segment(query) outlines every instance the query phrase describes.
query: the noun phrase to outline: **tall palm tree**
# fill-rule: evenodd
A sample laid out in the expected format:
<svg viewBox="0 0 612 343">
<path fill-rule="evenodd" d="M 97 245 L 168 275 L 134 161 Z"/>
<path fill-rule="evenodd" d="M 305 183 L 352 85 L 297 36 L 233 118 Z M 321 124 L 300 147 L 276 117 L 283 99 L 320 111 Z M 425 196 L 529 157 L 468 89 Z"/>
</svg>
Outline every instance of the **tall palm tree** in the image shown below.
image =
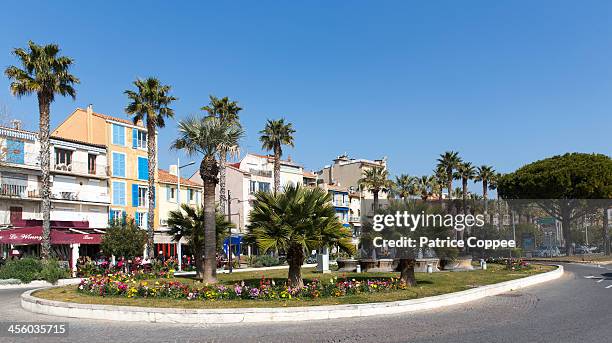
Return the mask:
<svg viewBox="0 0 612 343">
<path fill-rule="evenodd" d="M 484 202 L 484 214 L 486 215 L 488 211 L 488 196 L 489 182 L 493 179 L 495 175 L 495 171 L 492 166 L 483 165 L 479 167 L 478 166 L 474 180 L 482 183 L 483 191 L 482 195 Z"/>
<path fill-rule="evenodd" d="M 398 196 L 403 200 L 405 200 L 415 193 L 415 189 L 416 177 L 411 176 L 406 174 L 402 174 L 398 176 L 397 175 L 394 183 L 395 187 L 394 188 Z"/>
<path fill-rule="evenodd" d="M 266 126 L 260 133 L 260 141 L 262 144 L 262 149 L 269 151 L 273 151 L 274 155 L 274 191 L 278 193 L 280 186 L 280 161 L 282 154 L 282 145 L 294 146 L 294 138 L 293 134 L 296 132 L 291 123 L 285 123 L 284 118 L 277 120 L 267 120 Z"/>
<path fill-rule="evenodd" d="M 473 166 L 471 162 L 463 162 L 459 164 L 459 165 L 455 174 L 455 178 L 462 181 L 462 191 L 463 211 L 465 215 L 467 209 L 468 187 L 468 181 L 474 179 L 476 175 L 476 170 L 474 166 Z"/>
<path fill-rule="evenodd" d="M 288 277 L 288 284 L 292 287 L 303 287 L 301 268 L 307 253 L 325 246 L 333 245 L 348 253 L 354 253 L 354 247 L 351 240 L 352 234 L 350 229 L 343 227 L 337 216 L 331 202 L 331 195 L 318 187 L 306 187 L 299 185 L 287 185 L 282 192 L 273 193 L 267 192 L 256 192 L 253 208 L 249 215 L 249 234 L 254 238 L 262 252 L 273 251 L 282 251 L 286 253 L 289 266 Z"/>
<path fill-rule="evenodd" d="M 446 169 L 441 166 L 437 166 L 434 170 L 433 172 L 433 176 L 435 179 L 436 184 L 436 188 L 438 192 L 438 196 L 440 203 L 443 199 L 443 190 L 445 186 L 447 177 Z M 449 197 L 450 199 L 450 195 L 449 193 Z"/>
<path fill-rule="evenodd" d="M 179 242 L 185 236 L 192 251 L 197 252 L 202 250 L 205 241 L 204 232 L 201 228 L 205 227 L 205 212 L 203 206 L 194 207 L 187 204 L 181 204 L 181 210 L 174 210 L 169 212 L 168 223 L 169 230 L 168 233 L 172 237 L 175 242 Z M 234 224 L 230 223 L 222 213 L 217 213 L 215 218 L 216 222 L 216 249 L 221 250 L 225 238 L 230 228 L 234 227 Z M 197 278 L 202 279 L 204 275 L 203 270 L 202 254 L 195 253 L 195 259 Z"/>
<path fill-rule="evenodd" d="M 458 152 L 452 151 L 447 151 L 439 156 L 441 157 L 437 159 L 438 163 L 438 168 L 443 168 L 446 172 L 446 183 L 449 197 L 452 197 L 452 183 L 454 175 L 453 173 L 455 169 L 457 169 L 462 160 L 459 156 Z"/>
<path fill-rule="evenodd" d="M 388 191 L 393 185 L 392 181 L 388 180 L 388 171 L 382 167 L 374 167 L 369 169 L 364 170 L 362 177 L 358 182 L 361 189 L 369 190 L 373 195 L 373 201 L 374 211 L 378 211 L 379 207 L 379 193 L 382 191 Z"/>
<path fill-rule="evenodd" d="M 179 122 L 179 137 L 173 142 L 172 147 L 176 149 L 182 149 L 189 155 L 199 154 L 203 156 L 199 170 L 204 186 L 203 196 L 204 216 L 204 228 L 198 228 L 204 231 L 204 245 L 202 251 L 198 252 L 203 256 L 202 280 L 207 283 L 216 283 L 216 242 L 215 189 L 218 182 L 219 165 L 217 160 L 219 153 L 237 145 L 244 132 L 240 126 L 222 121 L 215 117 L 198 118 L 192 117 Z"/>
<path fill-rule="evenodd" d="M 19 60 L 21 67 L 15 66 L 6 67 L 5 74 L 11 82 L 10 90 L 13 95 L 19 97 L 36 93 L 38 99 L 39 113 L 39 131 L 40 151 L 41 177 L 42 186 L 41 190 L 43 221 L 43 234 L 41 256 L 44 260 L 50 257 L 50 141 L 50 108 L 56 94 L 75 98 L 76 92 L 73 86 L 79 83 L 79 79 L 70 73 L 70 68 L 73 63 L 73 59 L 68 57 L 59 55 L 60 49 L 58 45 L 52 44 L 41 46 L 29 40 L 27 49 L 19 48 L 14 49 L 13 53 Z"/>
<path fill-rule="evenodd" d="M 228 97 L 218 98 L 210 94 L 210 100 L 209 105 L 203 107 L 200 109 L 207 112 L 209 116 L 216 116 L 222 121 L 235 124 L 240 126 L 239 117 L 239 113 L 242 109 L 236 101 L 231 101 Z M 225 152 L 221 151 L 219 161 L 220 172 L 219 177 L 219 187 L 220 191 L 219 196 L 219 208 L 222 214 L 225 214 L 227 205 L 226 176 L 226 166 L 228 154 L 235 155 L 239 152 L 236 147 L 234 147 Z"/>
<path fill-rule="evenodd" d="M 132 117 L 134 124 L 145 121 L 147 130 L 148 181 L 148 204 L 147 227 L 148 238 L 147 247 L 147 254 L 150 258 L 154 256 L 154 234 L 155 212 L 154 213 L 155 199 L 154 189 L 155 181 L 155 172 L 157 169 L 157 151 L 156 134 L 157 128 L 161 128 L 165 127 L 165 119 L 174 117 L 174 110 L 168 106 L 178 98 L 169 95 L 171 87 L 167 85 L 162 85 L 157 78 L 151 77 L 146 79 L 138 79 L 132 83 L 138 90 L 124 90 L 130 102 L 125 108 L 125 112 Z"/>
</svg>

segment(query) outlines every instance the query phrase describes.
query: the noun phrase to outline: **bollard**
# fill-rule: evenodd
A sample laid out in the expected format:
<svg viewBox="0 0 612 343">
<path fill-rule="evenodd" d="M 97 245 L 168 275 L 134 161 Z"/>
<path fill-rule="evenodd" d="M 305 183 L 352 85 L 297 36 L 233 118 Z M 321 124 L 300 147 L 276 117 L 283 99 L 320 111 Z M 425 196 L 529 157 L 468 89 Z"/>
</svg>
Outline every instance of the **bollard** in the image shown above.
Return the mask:
<svg viewBox="0 0 612 343">
<path fill-rule="evenodd" d="M 480 265 L 482 270 L 487 270 L 487 265 L 485 260 L 484 259 L 480 259 Z"/>
<path fill-rule="evenodd" d="M 433 268 L 432 264 L 428 264 L 427 267 L 427 273 L 433 273 Z"/>
<path fill-rule="evenodd" d="M 360 264 L 357 264 L 356 268 L 356 272 L 359 273 L 361 273 L 361 268 Z"/>
</svg>

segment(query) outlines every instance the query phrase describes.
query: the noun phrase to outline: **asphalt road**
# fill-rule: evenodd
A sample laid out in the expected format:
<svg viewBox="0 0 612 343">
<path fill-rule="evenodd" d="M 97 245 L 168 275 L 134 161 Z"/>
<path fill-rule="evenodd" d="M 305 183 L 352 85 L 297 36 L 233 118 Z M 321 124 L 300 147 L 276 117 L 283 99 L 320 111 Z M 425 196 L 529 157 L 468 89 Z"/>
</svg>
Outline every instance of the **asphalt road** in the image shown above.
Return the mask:
<svg viewBox="0 0 612 343">
<path fill-rule="evenodd" d="M 172 342 L 510 342 L 514 343 L 551 342 L 612 342 L 612 266 L 605 268 L 577 265 L 565 265 L 566 271 L 562 278 L 525 289 L 439 310 L 376 317 L 293 323 L 263 324 L 235 324 L 202 326 L 166 324 L 117 322 L 63 318 L 34 314 L 20 308 L 19 296 L 24 290 L 0 290 L 0 321 L 63 321 L 69 324 L 69 336 L 65 338 L 19 338 L 0 335 L 0 342 Z"/>
</svg>

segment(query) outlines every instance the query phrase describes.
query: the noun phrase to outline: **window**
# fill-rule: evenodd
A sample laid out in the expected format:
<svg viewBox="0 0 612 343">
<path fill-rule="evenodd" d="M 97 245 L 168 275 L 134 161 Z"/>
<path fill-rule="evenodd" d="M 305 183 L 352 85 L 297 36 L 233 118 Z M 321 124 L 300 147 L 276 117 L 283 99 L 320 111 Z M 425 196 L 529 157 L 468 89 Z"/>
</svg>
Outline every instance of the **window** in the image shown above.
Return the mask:
<svg viewBox="0 0 612 343">
<path fill-rule="evenodd" d="M 148 148 L 147 147 L 147 137 L 146 132 L 138 130 L 136 130 L 137 132 L 137 142 L 136 144 L 137 148 L 144 149 Z"/>
<path fill-rule="evenodd" d="M 147 213 L 143 212 L 136 212 L 135 215 L 135 222 L 137 226 L 143 229 L 147 227 Z"/>
<path fill-rule="evenodd" d="M 62 167 L 66 167 L 71 166 L 72 158 L 72 151 L 63 149 L 55 148 L 55 163 L 56 169 L 62 169 Z"/>
<path fill-rule="evenodd" d="M 269 192 L 270 190 L 270 183 L 266 182 L 259 182 L 259 191 Z"/>
<path fill-rule="evenodd" d="M 167 200 L 175 200 L 175 188 L 171 187 L 167 187 L 166 190 Z"/>
<path fill-rule="evenodd" d="M 125 129 L 122 125 L 112 124 L 112 143 L 115 145 L 125 146 Z"/>
<path fill-rule="evenodd" d="M 18 164 L 24 164 L 24 142 L 22 141 L 11 139 L 6 139 L 6 154 L 4 158 L 6 162 Z"/>
<path fill-rule="evenodd" d="M 96 157 L 98 157 L 94 154 L 88 154 L 88 173 L 91 174 L 95 175 L 96 173 Z"/>
<path fill-rule="evenodd" d="M 148 180 L 148 159 L 144 157 L 139 156 L 137 159 L 137 163 L 138 179 L 143 180 Z"/>
<path fill-rule="evenodd" d="M 256 192 L 256 188 L 257 184 L 256 181 L 250 181 L 250 185 L 249 190 L 250 194 L 252 194 Z"/>
<path fill-rule="evenodd" d="M 116 209 L 111 209 L 109 214 L 111 223 L 112 222 L 117 222 L 122 219 L 123 219 L 125 211 Z"/>
<path fill-rule="evenodd" d="M 125 165 L 125 154 L 113 152 L 112 157 L 113 155 L 113 176 L 125 177 L 126 176 Z"/>
<path fill-rule="evenodd" d="M 125 206 L 126 204 L 126 186 L 125 182 L 123 182 L 113 181 L 112 185 L 113 199 L 113 203 L 114 205 L 118 205 Z"/>
<path fill-rule="evenodd" d="M 147 202 L 148 198 L 147 196 L 148 188 L 146 187 L 138 187 L 138 207 L 143 207 L 147 206 L 148 200 Z"/>
<path fill-rule="evenodd" d="M 191 202 L 194 200 L 194 191 L 192 189 L 188 189 L 188 201 Z"/>
</svg>

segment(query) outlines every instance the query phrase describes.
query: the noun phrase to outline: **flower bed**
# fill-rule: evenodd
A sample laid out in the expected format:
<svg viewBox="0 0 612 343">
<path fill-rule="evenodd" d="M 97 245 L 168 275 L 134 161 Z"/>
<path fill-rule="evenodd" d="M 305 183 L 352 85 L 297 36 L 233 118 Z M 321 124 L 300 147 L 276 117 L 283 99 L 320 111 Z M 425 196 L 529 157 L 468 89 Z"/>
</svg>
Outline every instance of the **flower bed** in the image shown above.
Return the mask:
<svg viewBox="0 0 612 343">
<path fill-rule="evenodd" d="M 129 298 L 163 298 L 197 300 L 251 299 L 272 300 L 307 299 L 314 299 L 324 297 L 339 297 L 358 294 L 383 292 L 409 288 L 397 278 L 389 278 L 366 280 L 344 279 L 333 278 L 326 282 L 321 282 L 316 279 L 299 288 L 276 284 L 273 280 L 262 278 L 258 285 L 248 285 L 242 282 L 230 286 L 222 285 L 204 285 L 200 287 L 187 285 L 178 281 L 156 281 L 152 282 L 137 280 L 134 276 L 120 273 L 114 274 L 93 276 L 82 280 L 78 287 L 78 292 L 98 296 L 117 296 Z"/>
</svg>

